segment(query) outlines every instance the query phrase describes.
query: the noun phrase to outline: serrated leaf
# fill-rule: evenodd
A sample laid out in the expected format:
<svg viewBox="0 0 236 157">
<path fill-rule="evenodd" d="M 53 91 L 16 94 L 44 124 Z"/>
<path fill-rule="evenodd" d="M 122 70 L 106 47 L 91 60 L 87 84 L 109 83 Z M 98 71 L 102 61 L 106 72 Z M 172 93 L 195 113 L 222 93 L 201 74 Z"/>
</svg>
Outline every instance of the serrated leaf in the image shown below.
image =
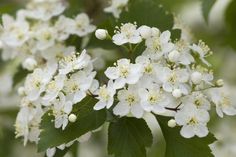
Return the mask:
<svg viewBox="0 0 236 157">
<path fill-rule="evenodd" d="M 180 135 L 180 127 L 171 128 L 167 126 L 168 120 L 171 118 L 160 116 L 155 116 L 158 121 L 165 139 L 166 143 L 166 148 L 165 157 L 214 157 L 208 145 L 216 141 L 216 139 L 213 134 L 209 133 L 208 137 L 200 138 L 196 137 L 188 139 L 184 138 Z"/>
<path fill-rule="evenodd" d="M 146 120 L 140 119 L 138 119 L 130 117 L 124 117 L 115 122 L 112 122 L 109 127 L 108 134 L 108 152 L 109 154 L 113 154 L 117 157 L 146 157 L 146 147 L 150 147 L 152 143 L 152 134 L 148 126 L 145 121 Z"/>
<path fill-rule="evenodd" d="M 208 22 L 209 14 L 216 1 L 217 0 L 202 0 L 202 13 L 204 18 L 206 22 Z"/>
<path fill-rule="evenodd" d="M 106 111 L 104 110 L 97 111 L 93 110 L 93 106 L 94 106 L 97 100 L 96 101 L 94 98 L 88 97 L 83 100 L 83 101 L 79 103 L 74 106 L 73 112 L 77 114 L 77 121 L 74 123 L 70 123 L 63 132 L 61 128 L 57 130 L 54 126 L 54 122 L 51 121 L 55 118 L 53 116 L 49 116 L 47 112 L 42 119 L 41 125 L 41 129 L 42 131 L 40 135 L 40 139 L 38 145 L 38 150 L 39 152 L 44 151 L 48 148 L 51 148 L 71 141 L 90 131 L 94 130 L 98 128 L 105 122 L 106 118 Z"/>
</svg>

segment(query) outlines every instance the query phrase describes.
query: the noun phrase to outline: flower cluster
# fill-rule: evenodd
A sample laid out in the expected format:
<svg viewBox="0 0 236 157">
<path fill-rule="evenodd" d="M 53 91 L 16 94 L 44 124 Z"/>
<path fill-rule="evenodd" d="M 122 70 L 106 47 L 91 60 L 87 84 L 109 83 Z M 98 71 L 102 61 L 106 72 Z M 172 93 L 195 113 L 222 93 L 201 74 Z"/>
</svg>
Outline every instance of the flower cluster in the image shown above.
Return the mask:
<svg viewBox="0 0 236 157">
<path fill-rule="evenodd" d="M 21 108 L 16 120 L 16 136 L 23 136 L 26 144 L 27 140 L 33 141 L 37 142 L 40 131 L 39 126 L 41 121 L 41 117 L 48 111 L 51 110 L 52 114 L 55 118 L 54 120 L 55 128 L 62 128 L 63 131 L 68 123 L 71 118 L 72 122 L 73 117 L 69 118 L 73 108 L 73 106 L 81 101 L 86 97 L 87 93 L 93 93 L 98 86 L 98 82 L 94 78 L 97 73 L 93 71 L 93 67 L 91 57 L 84 51 L 80 54 L 71 53 L 69 56 L 64 56 L 58 63 L 53 65 L 51 64 L 43 68 L 36 68 L 32 73 L 27 76 L 24 86 L 19 88 L 19 93 L 22 97 Z"/>
<path fill-rule="evenodd" d="M 83 13 L 79 14 L 74 18 L 69 18 L 62 15 L 63 11 L 66 9 L 67 5 L 63 0 L 33 0 L 27 5 L 26 9 L 19 10 L 15 18 L 9 15 L 5 14 L 2 17 L 2 25 L 0 28 L 0 41 L 2 44 L 2 57 L 4 60 L 13 59 L 17 57 L 21 59 L 23 67 L 28 70 L 32 70 L 40 66 L 46 62 L 51 62 L 58 61 L 62 57 L 68 53 L 75 51 L 75 47 L 71 46 L 66 46 L 65 41 L 72 35 L 83 37 L 94 31 L 96 27 L 94 25 L 90 24 L 90 20 L 87 14 Z"/>
<path fill-rule="evenodd" d="M 218 80 L 214 82 L 213 72 L 210 68 L 210 64 L 207 62 L 206 57 L 212 54 L 208 46 L 202 40 L 197 44 L 191 44 L 184 40 L 172 41 L 170 31 L 161 32 L 158 28 L 151 28 L 147 26 L 142 26 L 138 28 L 136 24 L 126 23 L 121 26 L 115 33 L 112 38 L 114 44 L 125 47 L 131 55 L 137 46 L 143 41 L 145 48 L 142 54 L 137 56 L 135 60 L 124 58 L 118 60 L 113 66 L 106 69 L 105 74 L 109 79 L 108 84 L 101 86 L 98 90 L 97 95 L 98 102 L 93 109 L 99 110 L 105 107 L 112 110 L 115 116 L 133 116 L 137 118 L 142 118 L 146 112 L 151 112 L 155 114 L 174 117 L 168 124 L 171 128 L 177 125 L 182 126 L 181 133 L 182 137 L 190 138 L 196 135 L 200 137 L 205 137 L 208 133 L 207 123 L 210 121 L 209 111 L 211 106 L 215 106 L 219 116 L 223 118 L 223 114 L 232 115 L 236 115 L 236 109 L 231 103 L 228 97 L 224 94 L 220 90 L 223 85 L 223 80 Z"/>
</svg>

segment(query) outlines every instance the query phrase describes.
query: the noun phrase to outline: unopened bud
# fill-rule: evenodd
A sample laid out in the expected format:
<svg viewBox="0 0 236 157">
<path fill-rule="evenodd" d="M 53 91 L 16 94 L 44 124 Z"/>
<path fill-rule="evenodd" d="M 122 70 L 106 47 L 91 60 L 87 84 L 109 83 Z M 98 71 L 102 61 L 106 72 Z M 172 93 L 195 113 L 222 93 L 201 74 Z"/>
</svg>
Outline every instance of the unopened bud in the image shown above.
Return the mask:
<svg viewBox="0 0 236 157">
<path fill-rule="evenodd" d="M 173 119 L 172 119 L 168 121 L 168 126 L 172 128 L 174 128 L 176 125 L 176 121 Z"/>
<path fill-rule="evenodd" d="M 77 116 L 74 114 L 70 114 L 69 117 L 69 122 L 73 123 L 77 120 Z"/>
<path fill-rule="evenodd" d="M 216 86 L 220 87 L 224 86 L 224 80 L 222 79 L 218 79 L 216 82 Z"/>
<path fill-rule="evenodd" d="M 30 71 L 34 70 L 37 65 L 37 63 L 35 59 L 31 58 L 27 58 L 23 63 L 24 64 L 22 64 L 24 68 Z"/>
<path fill-rule="evenodd" d="M 199 84 L 202 80 L 202 74 L 199 72 L 193 72 L 191 75 L 191 81 L 195 84 Z"/>
<path fill-rule="evenodd" d="M 108 31 L 104 29 L 97 29 L 95 33 L 96 38 L 101 39 L 99 40 L 103 40 L 106 39 L 108 35 Z"/>
</svg>

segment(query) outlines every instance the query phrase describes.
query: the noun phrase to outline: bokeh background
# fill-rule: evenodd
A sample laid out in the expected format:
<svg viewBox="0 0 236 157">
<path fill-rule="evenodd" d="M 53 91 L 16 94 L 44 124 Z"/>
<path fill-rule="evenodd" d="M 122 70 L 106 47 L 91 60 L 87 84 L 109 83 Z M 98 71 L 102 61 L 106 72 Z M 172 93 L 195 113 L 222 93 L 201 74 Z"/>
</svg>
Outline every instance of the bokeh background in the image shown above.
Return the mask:
<svg viewBox="0 0 236 157">
<path fill-rule="evenodd" d="M 236 4 L 235 0 L 216 0 L 216 1 L 209 15 L 208 22 L 204 19 L 202 11 L 202 2 L 205 0 L 160 0 L 160 2 L 166 9 L 174 14 L 175 18 L 175 28 L 183 28 L 183 37 L 196 41 L 197 39 L 201 39 L 207 43 L 214 53 L 214 55 L 209 59 L 213 66 L 216 78 L 222 78 L 225 80 L 227 88 L 232 94 L 236 94 L 236 11 Z M 25 148 L 20 139 L 15 139 L 14 128 L 14 121 L 18 110 L 19 100 L 16 89 L 12 89 L 13 79 L 13 74 L 15 73 L 16 65 L 13 61 L 6 63 L 0 60 L 0 157 L 43 157 L 45 154 L 38 154 L 34 144 L 28 144 Z M 210 123 L 210 130 L 214 133 L 218 140 L 218 142 L 214 143 L 211 147 L 215 156 L 218 157 L 236 157 L 236 117 L 224 117 L 224 119 L 219 118 L 216 116 L 214 111 L 212 111 L 212 119 Z M 78 153 L 78 157 L 106 157 L 106 144 L 106 126 L 99 131 L 94 133 L 89 141 L 79 145 Z M 152 129 L 155 138 L 152 148 L 148 150 L 148 157 L 163 157 L 165 145 L 165 143 L 157 123 L 153 117 L 147 114 L 146 119 Z M 104 0 L 87 0 L 85 10 L 97 24 L 102 17 L 102 8 L 108 3 Z M 24 7 L 27 0 L 0 0 L 0 15 L 6 13 L 14 15 L 17 9 Z M 106 54 L 101 57 L 96 50 L 95 56 L 100 56 L 99 65 L 105 64 L 103 59 L 107 60 L 111 59 Z M 68 157 L 72 155 L 67 154 Z"/>
</svg>

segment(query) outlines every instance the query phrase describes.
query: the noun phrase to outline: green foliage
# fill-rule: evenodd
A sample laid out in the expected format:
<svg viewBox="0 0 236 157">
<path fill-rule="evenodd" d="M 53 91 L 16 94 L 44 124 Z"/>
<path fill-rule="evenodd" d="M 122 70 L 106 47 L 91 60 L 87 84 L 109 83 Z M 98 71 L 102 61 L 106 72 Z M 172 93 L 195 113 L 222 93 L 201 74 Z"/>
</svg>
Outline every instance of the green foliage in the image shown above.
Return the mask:
<svg viewBox="0 0 236 157">
<path fill-rule="evenodd" d="M 236 1 L 234 0 L 230 2 L 228 6 L 225 14 L 225 20 L 227 27 L 227 43 L 229 43 L 236 51 L 236 30 L 235 32 L 236 24 L 236 19 L 235 21 L 236 13 Z"/>
<path fill-rule="evenodd" d="M 93 110 L 93 106 L 95 105 L 96 101 L 94 98 L 88 97 L 82 101 L 74 106 L 73 111 L 73 112 L 77 114 L 77 121 L 74 123 L 70 123 L 63 132 L 61 128 L 57 130 L 54 126 L 54 122 L 51 121 L 55 118 L 54 117 L 49 115 L 50 111 L 43 116 L 41 126 L 42 131 L 40 136 L 40 140 L 38 144 L 38 150 L 39 152 L 44 151 L 48 148 L 54 147 L 71 141 L 90 131 L 94 130 L 98 128 L 105 122 L 106 118 L 106 111 L 104 110 L 97 111 Z"/>
<path fill-rule="evenodd" d="M 168 121 L 169 119 L 168 117 L 156 116 L 156 118 L 158 121 L 165 139 L 166 143 L 166 150 L 165 157 L 213 157 L 213 155 L 208 145 L 216 141 L 216 138 L 210 133 L 207 137 L 201 138 L 196 137 L 188 139 L 184 138 L 180 135 L 180 127 L 171 128 L 167 126 Z"/>
<path fill-rule="evenodd" d="M 143 119 L 139 119 L 128 117 L 124 117 L 115 122 L 112 122 L 109 127 L 108 140 L 108 152 L 109 154 L 113 154 L 117 157 L 146 157 L 146 151 L 145 147 L 150 147 L 152 143 L 152 134 L 149 128 L 146 123 Z"/>
<path fill-rule="evenodd" d="M 209 14 L 216 1 L 217 0 L 202 0 L 202 13 L 204 18 L 207 23 L 208 21 Z"/>
<path fill-rule="evenodd" d="M 156 27 L 160 29 L 162 31 L 167 30 L 171 30 L 174 24 L 174 22 L 173 15 L 168 12 L 162 7 L 160 6 L 160 2 L 157 0 L 133 0 L 129 5 L 129 10 L 122 13 L 120 18 L 118 22 L 123 23 L 132 22 L 130 23 L 137 22 L 138 26 L 142 25 L 146 25 L 152 27 Z"/>
<path fill-rule="evenodd" d="M 23 69 L 21 65 L 19 65 L 16 73 L 14 74 L 13 79 L 13 87 L 14 87 L 19 83 L 22 81 L 23 81 L 24 77 L 25 79 L 26 77 L 30 72 L 28 70 L 24 69 Z"/>
</svg>

